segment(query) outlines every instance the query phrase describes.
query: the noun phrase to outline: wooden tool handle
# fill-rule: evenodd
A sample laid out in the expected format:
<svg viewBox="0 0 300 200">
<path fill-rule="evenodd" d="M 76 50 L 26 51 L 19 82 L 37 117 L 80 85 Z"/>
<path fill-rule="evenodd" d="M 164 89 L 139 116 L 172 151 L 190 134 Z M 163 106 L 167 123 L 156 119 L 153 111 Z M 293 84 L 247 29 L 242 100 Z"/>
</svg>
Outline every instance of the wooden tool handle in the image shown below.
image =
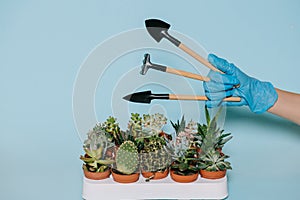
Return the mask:
<svg viewBox="0 0 300 200">
<path fill-rule="evenodd" d="M 174 100 L 190 100 L 205 101 L 209 99 L 205 96 L 199 96 L 187 95 L 183 95 L 169 94 L 169 99 Z M 237 102 L 241 101 L 241 98 L 239 97 L 226 97 L 228 98 L 224 98 L 223 101 L 228 101 Z"/>
<path fill-rule="evenodd" d="M 188 54 L 190 55 L 204 65 L 210 69 L 214 71 L 216 71 L 222 73 L 224 73 L 216 68 L 205 59 L 201 56 L 188 47 L 182 43 L 180 43 L 180 45 L 178 47 Z"/>
<path fill-rule="evenodd" d="M 210 81 L 210 78 L 196 74 L 180 70 L 179 70 L 172 68 L 167 67 L 166 70 L 166 72 L 174 74 L 181 76 L 182 76 L 198 80 L 208 82 L 206 81 Z"/>
</svg>

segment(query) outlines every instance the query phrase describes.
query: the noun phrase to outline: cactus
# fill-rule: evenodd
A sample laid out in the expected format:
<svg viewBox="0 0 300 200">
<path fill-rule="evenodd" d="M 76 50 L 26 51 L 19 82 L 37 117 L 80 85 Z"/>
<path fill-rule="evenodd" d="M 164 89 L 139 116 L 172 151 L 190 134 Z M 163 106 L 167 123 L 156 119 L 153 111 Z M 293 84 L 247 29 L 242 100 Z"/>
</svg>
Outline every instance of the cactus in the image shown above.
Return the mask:
<svg viewBox="0 0 300 200">
<path fill-rule="evenodd" d="M 117 151 L 116 156 L 116 166 L 118 171 L 124 174 L 131 174 L 135 172 L 138 166 L 139 162 L 138 155 L 138 151 L 136 145 L 131 141 L 124 141 L 126 142 L 122 143 Z"/>
<path fill-rule="evenodd" d="M 167 168 L 171 163 L 171 157 L 169 153 L 166 148 L 166 142 L 164 138 L 156 135 L 146 138 L 144 138 L 144 147 L 141 151 L 140 156 L 140 160 L 141 170 L 144 171 L 148 171 L 152 172 L 161 171 Z"/>
<path fill-rule="evenodd" d="M 119 125 L 116 118 L 110 116 L 103 124 L 103 126 L 105 130 L 108 134 L 108 137 L 109 135 L 111 141 L 115 143 L 117 146 L 121 145 L 124 141 Z"/>
</svg>

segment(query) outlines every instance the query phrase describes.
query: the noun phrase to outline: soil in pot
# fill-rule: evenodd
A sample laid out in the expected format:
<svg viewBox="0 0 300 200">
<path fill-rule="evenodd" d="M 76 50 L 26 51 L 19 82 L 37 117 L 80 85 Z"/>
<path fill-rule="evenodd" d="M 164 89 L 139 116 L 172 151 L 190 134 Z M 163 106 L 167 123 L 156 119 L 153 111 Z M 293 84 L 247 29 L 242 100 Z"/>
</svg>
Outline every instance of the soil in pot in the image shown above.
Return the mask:
<svg viewBox="0 0 300 200">
<path fill-rule="evenodd" d="M 169 170 L 167 169 L 163 170 L 165 171 L 149 172 L 142 172 L 142 176 L 145 178 L 149 179 L 154 180 L 162 179 L 168 176 Z"/>
<path fill-rule="evenodd" d="M 171 170 L 170 173 L 171 177 L 175 182 L 184 183 L 188 183 L 193 182 L 197 180 L 199 174 L 197 173 L 199 172 L 194 173 L 190 173 L 186 175 L 183 175 L 177 174 L 175 170 Z"/>
<path fill-rule="evenodd" d="M 138 181 L 139 179 L 139 175 L 141 174 L 137 173 L 130 174 L 128 175 L 129 174 L 124 174 L 120 172 L 115 169 L 110 170 L 112 171 L 112 176 L 114 180 L 115 181 L 119 183 L 133 183 Z"/>
<path fill-rule="evenodd" d="M 108 168 L 103 172 L 91 172 L 85 169 L 83 169 L 84 175 L 86 178 L 94 180 L 100 180 L 104 179 L 109 178 L 109 177 L 111 173 L 110 169 Z"/>
<path fill-rule="evenodd" d="M 223 178 L 226 174 L 226 170 L 222 171 L 212 171 L 200 170 L 200 174 L 202 178 L 211 179 L 216 179 Z"/>
</svg>

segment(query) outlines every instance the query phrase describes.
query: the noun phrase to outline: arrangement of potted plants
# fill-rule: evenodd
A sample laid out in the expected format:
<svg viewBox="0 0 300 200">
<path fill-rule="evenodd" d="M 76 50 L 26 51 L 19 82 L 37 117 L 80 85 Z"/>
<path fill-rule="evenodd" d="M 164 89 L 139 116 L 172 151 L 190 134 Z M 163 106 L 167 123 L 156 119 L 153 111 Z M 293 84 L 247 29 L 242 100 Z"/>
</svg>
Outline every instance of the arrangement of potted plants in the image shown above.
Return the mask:
<svg viewBox="0 0 300 200">
<path fill-rule="evenodd" d="M 106 150 L 114 145 L 107 139 L 105 132 L 103 128 L 100 124 L 96 124 L 96 125 L 93 129 L 88 132 L 88 138 L 85 140 L 83 148 L 84 148 L 85 154 L 80 156 L 80 159 L 84 162 L 83 167 L 84 174 L 86 178 L 97 180 L 108 178 L 110 175 L 110 165 L 115 161 L 106 156 Z"/>
<path fill-rule="evenodd" d="M 174 181 L 184 183 L 192 182 L 197 180 L 200 172 L 201 178 L 215 179 L 224 177 L 226 174 L 226 170 L 231 169 L 230 163 L 226 159 L 230 157 L 222 152 L 223 146 L 232 138 L 231 133 L 226 133 L 218 127 L 217 121 L 220 111 L 211 119 L 207 108 L 205 108 L 207 124 L 202 124 L 191 121 L 186 124 L 184 117 L 175 123 L 171 122 L 177 136 L 174 138 L 162 131 L 163 126 L 168 122 L 164 115 L 157 113 L 152 115 L 146 114 L 142 116 L 137 113 L 132 113 L 126 131 L 121 130 L 115 117 L 108 117 L 104 123 L 96 125 L 93 129 L 89 131 L 83 147 L 85 154 L 79 157 L 84 162 L 83 170 L 86 177 L 90 179 L 101 180 L 99 179 L 108 178 L 111 173 L 113 178 L 116 182 L 123 183 L 129 183 L 138 181 L 141 173 L 144 178 L 148 181 L 154 179 L 161 179 L 167 177 L 170 169 L 170 176 Z"/>
</svg>

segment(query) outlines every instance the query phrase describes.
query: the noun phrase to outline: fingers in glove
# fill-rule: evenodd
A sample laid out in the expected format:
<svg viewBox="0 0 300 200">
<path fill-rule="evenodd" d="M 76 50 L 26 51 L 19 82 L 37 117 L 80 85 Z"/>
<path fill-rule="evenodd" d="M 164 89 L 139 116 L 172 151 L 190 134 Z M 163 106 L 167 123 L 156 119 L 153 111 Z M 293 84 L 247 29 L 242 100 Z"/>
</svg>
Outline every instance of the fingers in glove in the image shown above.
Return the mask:
<svg viewBox="0 0 300 200">
<path fill-rule="evenodd" d="M 228 62 L 228 61 L 213 54 L 209 54 L 208 56 L 208 60 L 209 62 L 220 70 L 227 74 L 234 74 L 234 73 L 236 69 L 236 66 L 235 68 L 234 64 Z"/>
<path fill-rule="evenodd" d="M 231 90 L 235 87 L 232 85 L 225 84 L 225 85 L 221 83 L 208 82 L 204 82 L 203 85 L 203 89 L 204 87 L 205 92 L 211 93 L 218 92 L 222 92 L 226 91 Z"/>
<path fill-rule="evenodd" d="M 206 97 L 210 100 L 215 101 L 219 101 L 227 97 L 228 97 L 232 96 L 234 91 L 232 90 L 226 90 L 228 91 L 216 92 L 205 92 Z"/>
<path fill-rule="evenodd" d="M 222 83 L 225 84 L 238 85 L 240 83 L 238 79 L 234 76 L 233 76 L 226 74 L 221 74 L 217 72 L 213 71 L 210 71 L 208 75 L 208 76 L 211 80 L 210 82 Z"/>
</svg>

